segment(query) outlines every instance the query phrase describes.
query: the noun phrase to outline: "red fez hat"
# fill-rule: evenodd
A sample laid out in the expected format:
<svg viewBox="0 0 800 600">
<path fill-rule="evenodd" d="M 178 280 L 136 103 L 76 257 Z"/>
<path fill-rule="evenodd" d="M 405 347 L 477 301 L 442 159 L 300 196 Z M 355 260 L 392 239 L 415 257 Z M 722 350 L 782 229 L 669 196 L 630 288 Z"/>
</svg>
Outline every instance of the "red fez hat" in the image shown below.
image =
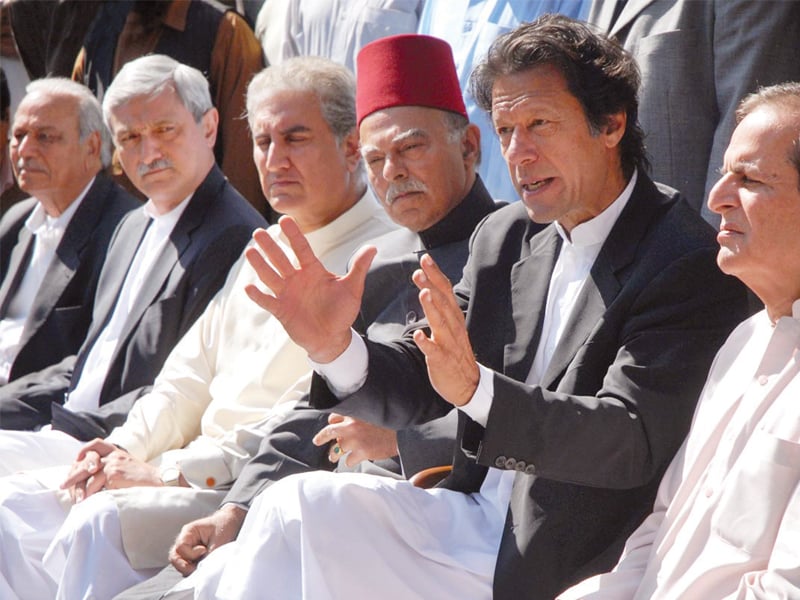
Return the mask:
<svg viewBox="0 0 800 600">
<path fill-rule="evenodd" d="M 452 51 L 447 42 L 432 36 L 412 34 L 404 34 L 381 38 L 364 46 L 357 56 L 357 88 L 356 99 L 358 124 L 371 113 L 386 108 L 397 106 L 424 106 L 446 110 L 467 116 L 466 110 L 455 67 Z"/>
</svg>

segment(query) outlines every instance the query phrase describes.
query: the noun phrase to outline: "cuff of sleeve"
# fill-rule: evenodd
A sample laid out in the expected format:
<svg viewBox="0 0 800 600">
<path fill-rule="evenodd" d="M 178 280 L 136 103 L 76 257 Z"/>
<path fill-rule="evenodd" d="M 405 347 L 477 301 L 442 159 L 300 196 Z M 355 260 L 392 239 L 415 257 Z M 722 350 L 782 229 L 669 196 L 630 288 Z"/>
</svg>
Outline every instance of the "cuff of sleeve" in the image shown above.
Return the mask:
<svg viewBox="0 0 800 600">
<path fill-rule="evenodd" d="M 351 340 L 344 352 L 331 362 L 322 364 L 308 359 L 312 367 L 327 383 L 331 390 L 338 399 L 353 393 L 362 387 L 367 378 L 368 366 L 368 355 L 365 341 L 351 328 Z"/>
<path fill-rule="evenodd" d="M 478 364 L 480 375 L 478 386 L 469 402 L 459 408 L 474 421 L 485 427 L 488 421 L 488 418 L 493 398 L 494 388 L 494 372 L 480 364 Z"/>
</svg>

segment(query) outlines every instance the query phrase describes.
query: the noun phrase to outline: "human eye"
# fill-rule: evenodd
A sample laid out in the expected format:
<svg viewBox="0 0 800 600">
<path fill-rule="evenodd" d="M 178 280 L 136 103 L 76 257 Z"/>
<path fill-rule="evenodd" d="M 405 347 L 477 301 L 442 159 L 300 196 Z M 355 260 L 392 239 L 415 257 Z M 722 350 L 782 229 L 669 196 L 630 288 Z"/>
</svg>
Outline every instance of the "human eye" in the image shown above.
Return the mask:
<svg viewBox="0 0 800 600">
<path fill-rule="evenodd" d="M 364 160 L 367 165 L 371 167 L 377 168 L 383 163 L 385 159 L 384 155 L 371 153 L 364 156 Z"/>
<path fill-rule="evenodd" d="M 175 125 L 170 123 L 163 123 L 158 125 L 153 128 L 153 134 L 162 137 L 172 137 L 176 133 L 177 129 Z"/>
<path fill-rule="evenodd" d="M 125 131 L 117 135 L 117 141 L 118 145 L 123 146 L 129 146 L 137 141 L 139 138 L 138 134 L 129 131 Z"/>
<path fill-rule="evenodd" d="M 61 136 L 53 132 L 42 131 L 37 133 L 35 137 L 38 143 L 47 145 L 52 144 L 60 140 Z"/>
</svg>

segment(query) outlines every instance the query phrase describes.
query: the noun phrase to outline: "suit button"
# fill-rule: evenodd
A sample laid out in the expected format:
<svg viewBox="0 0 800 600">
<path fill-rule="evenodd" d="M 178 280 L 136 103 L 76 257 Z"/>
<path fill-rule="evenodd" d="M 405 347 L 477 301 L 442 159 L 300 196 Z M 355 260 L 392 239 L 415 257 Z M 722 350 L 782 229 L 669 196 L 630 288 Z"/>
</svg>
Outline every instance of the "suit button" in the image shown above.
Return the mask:
<svg viewBox="0 0 800 600">
<path fill-rule="evenodd" d="M 406 324 L 412 324 L 416 322 L 418 320 L 416 312 L 412 310 L 407 313 L 406 318 Z"/>
<path fill-rule="evenodd" d="M 530 475 L 535 475 L 536 471 L 536 469 L 534 465 L 530 464 L 525 467 L 524 472 L 525 474 Z"/>
<path fill-rule="evenodd" d="M 505 468 L 506 462 L 506 457 L 501 455 L 495 459 L 495 466 L 498 468 Z"/>
<path fill-rule="evenodd" d="M 520 460 L 515 464 L 514 469 L 517 471 L 522 472 L 526 469 L 527 465 L 525 462 Z"/>
<path fill-rule="evenodd" d="M 512 458 L 507 458 L 505 462 L 505 468 L 510 470 L 514 469 L 517 463 L 516 459 Z"/>
</svg>

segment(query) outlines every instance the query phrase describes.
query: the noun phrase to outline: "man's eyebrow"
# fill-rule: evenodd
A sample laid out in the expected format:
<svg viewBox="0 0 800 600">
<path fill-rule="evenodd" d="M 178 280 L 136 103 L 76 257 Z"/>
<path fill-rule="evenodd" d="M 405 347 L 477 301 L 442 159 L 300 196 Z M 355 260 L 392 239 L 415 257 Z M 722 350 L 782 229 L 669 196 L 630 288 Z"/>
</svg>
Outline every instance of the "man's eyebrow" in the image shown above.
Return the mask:
<svg viewBox="0 0 800 600">
<path fill-rule="evenodd" d="M 414 128 L 403 132 L 399 134 L 392 139 L 393 144 L 401 143 L 409 139 L 414 138 L 422 137 L 426 139 L 430 137 L 427 131 L 423 129 L 419 128 Z"/>
<path fill-rule="evenodd" d="M 289 135 L 297 133 L 306 133 L 311 131 L 311 128 L 305 125 L 299 124 L 288 127 L 278 132 L 283 136 Z"/>
</svg>

